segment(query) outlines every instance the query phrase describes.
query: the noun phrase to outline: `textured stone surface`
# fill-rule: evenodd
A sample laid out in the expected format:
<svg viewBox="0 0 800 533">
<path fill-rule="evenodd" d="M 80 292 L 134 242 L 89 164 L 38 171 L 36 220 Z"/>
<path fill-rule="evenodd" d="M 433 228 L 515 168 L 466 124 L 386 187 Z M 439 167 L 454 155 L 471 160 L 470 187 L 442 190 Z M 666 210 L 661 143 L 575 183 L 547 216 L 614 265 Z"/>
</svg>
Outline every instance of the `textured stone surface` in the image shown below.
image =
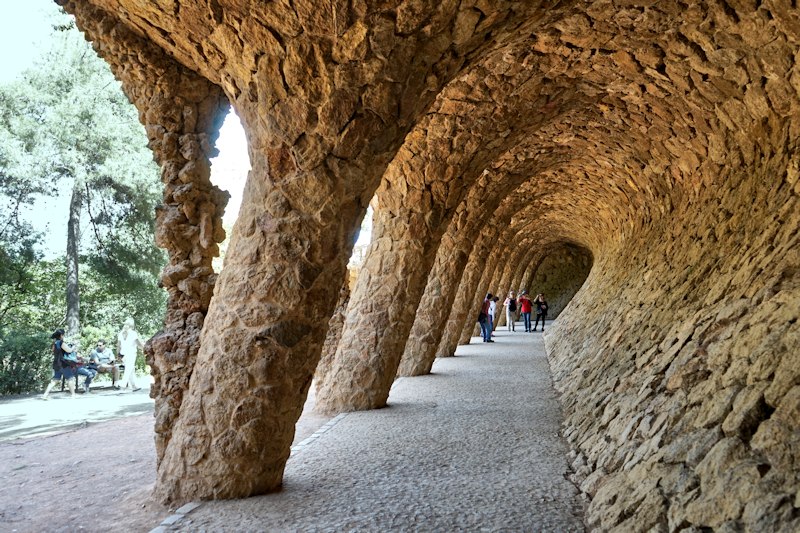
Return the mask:
<svg viewBox="0 0 800 533">
<path fill-rule="evenodd" d="M 169 441 L 193 370 L 198 349 L 198 341 L 217 277 L 210 262 L 220 253 L 217 244 L 226 238 L 221 219 L 229 195 L 210 183 L 210 158 L 217 154 L 213 145 L 228 107 L 227 99 L 217 86 L 171 59 L 161 49 L 122 26 L 114 17 L 87 4 L 63 3 L 66 10 L 75 14 L 79 25 L 94 44 L 96 50 L 110 65 L 130 100 L 137 106 L 164 183 L 163 203 L 157 209 L 156 243 L 168 251 L 169 261 L 159 280 L 169 295 L 164 328 L 148 342 L 145 350 L 154 380 L 151 395 L 156 401 L 155 411 L 156 451 L 160 460 Z"/>
<path fill-rule="evenodd" d="M 68 5 L 142 110 L 168 178 L 158 240 L 174 254 L 186 254 L 194 271 L 177 255 L 163 276 L 173 295 L 167 326 L 182 341 L 151 343 L 170 430 L 160 429 L 159 497 L 171 501 L 251 495 L 279 488 L 293 429 L 321 353 L 360 219 L 377 190 L 376 238 L 346 313 L 340 341 L 319 389 L 329 410 L 383 406 L 395 375 L 426 373 L 439 332 L 426 338 L 424 315 L 441 333 L 437 354 L 451 356 L 458 341 L 468 342 L 480 295 L 522 286 L 534 293 L 541 262 L 566 244 L 588 250 L 594 260 L 588 279 L 550 333 L 551 359 L 567 417 L 565 429 L 583 489 L 594 498 L 589 511 L 590 525 L 602 529 L 796 529 L 798 517 L 798 272 L 798 196 L 800 192 L 800 18 L 793 2 L 688 2 L 604 0 L 560 3 L 483 1 L 421 2 L 153 2 L 94 0 Z M 221 198 L 201 185 L 214 134 L 213 113 L 225 94 L 248 130 L 252 169 L 224 267 L 217 280 L 202 266 L 214 252 Z M 451 302 L 449 317 L 420 310 L 438 293 Z M 191 136 L 174 150 L 175 137 L 159 137 L 158 128 Z M 170 367 L 158 354 L 181 354 Z M 198 311 L 185 316 L 184 304 Z"/>
<path fill-rule="evenodd" d="M 795 500 L 798 488 L 798 396 L 800 333 L 796 320 L 800 312 L 797 231 L 787 232 L 783 221 L 796 227 L 800 220 L 796 193 L 781 183 L 787 159 L 784 152 L 766 154 L 750 177 L 731 170 L 715 188 L 704 188 L 682 212 L 604 252 L 583 289 L 547 335 L 555 379 L 568 414 L 564 432 L 586 462 L 584 474 L 601 471 L 603 476 L 585 484 L 594 492 L 588 522 L 602 529 L 644 523 L 752 530 L 793 531 L 800 527 Z M 615 312 L 596 303 L 614 287 Z M 646 484 L 658 487 L 656 499 L 642 507 Z M 766 237 L 772 244 L 767 255 L 759 244 Z M 629 283 L 620 283 L 623 272 Z"/>
<path fill-rule="evenodd" d="M 347 414 L 287 462 L 284 487 L 280 493 L 234 501 L 205 503 L 174 528 L 187 531 L 257 530 L 294 531 L 583 531 L 584 504 L 576 487 L 566 479 L 568 447 L 558 433 L 561 413 L 551 382 L 541 337 L 507 336 L 500 332 L 496 345 L 460 347 L 456 357 L 436 361 L 433 375 L 396 381 L 388 408 Z"/>
<path fill-rule="evenodd" d="M 537 267 L 533 276 L 527 285 L 532 298 L 537 294 L 544 293 L 548 304 L 547 318 L 552 319 L 557 318 L 564 308 L 578 291 L 588 275 L 592 265 L 592 257 L 586 250 L 572 246 L 566 246 L 548 254 Z M 609 304 L 609 311 L 613 313 L 613 296 Z"/>
</svg>

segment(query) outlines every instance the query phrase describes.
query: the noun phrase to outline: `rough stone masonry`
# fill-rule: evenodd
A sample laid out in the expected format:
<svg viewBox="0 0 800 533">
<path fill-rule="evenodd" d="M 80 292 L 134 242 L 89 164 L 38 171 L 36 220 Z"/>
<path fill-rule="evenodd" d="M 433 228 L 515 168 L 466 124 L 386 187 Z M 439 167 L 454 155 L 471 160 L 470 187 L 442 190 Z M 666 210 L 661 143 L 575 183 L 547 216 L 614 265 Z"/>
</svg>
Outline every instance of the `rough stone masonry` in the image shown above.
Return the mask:
<svg viewBox="0 0 800 533">
<path fill-rule="evenodd" d="M 565 306 L 546 339 L 581 487 L 592 499 L 587 520 L 600 530 L 800 530 L 800 208 L 800 10 L 793 0 L 638 1 L 432 0 L 184 0 L 59 0 L 111 66 L 139 113 L 162 171 L 164 194 L 156 240 L 170 255 L 162 278 L 170 296 L 164 330 L 147 345 L 156 379 L 157 496 L 166 502 L 241 497 L 279 489 L 296 422 L 325 345 L 325 359 L 317 375 L 319 409 L 331 413 L 385 406 L 394 377 L 426 374 L 436 356 L 451 356 L 457 342 L 468 340 L 480 295 L 525 287 Z M 226 106 L 235 108 L 247 132 L 252 166 L 222 272 L 212 272 L 226 196 L 208 182 L 208 161 Z M 352 293 L 342 290 L 356 231 L 372 198 L 376 209 L 373 241 Z"/>
</svg>

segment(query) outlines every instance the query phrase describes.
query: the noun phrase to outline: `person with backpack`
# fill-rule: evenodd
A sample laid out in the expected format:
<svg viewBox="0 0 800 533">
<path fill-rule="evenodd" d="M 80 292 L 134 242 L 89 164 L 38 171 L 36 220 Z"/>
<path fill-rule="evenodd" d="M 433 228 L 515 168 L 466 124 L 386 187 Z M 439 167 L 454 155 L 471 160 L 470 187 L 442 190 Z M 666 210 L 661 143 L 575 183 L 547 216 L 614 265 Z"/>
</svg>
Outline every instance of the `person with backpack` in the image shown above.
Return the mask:
<svg viewBox="0 0 800 533">
<path fill-rule="evenodd" d="M 488 292 L 483 302 L 478 317 L 478 322 L 480 326 L 483 342 L 494 342 L 491 338 L 491 332 L 489 318 L 489 311 L 490 303 L 492 300 L 493 295 Z"/>
<path fill-rule="evenodd" d="M 510 291 L 508 295 L 503 304 L 505 308 L 507 324 L 507 331 L 515 331 L 515 324 L 514 320 L 517 308 L 517 303 L 514 291 Z"/>
<path fill-rule="evenodd" d="M 534 301 L 536 308 L 536 318 L 533 331 L 536 331 L 541 318 L 542 328 L 542 332 L 544 331 L 544 327 L 548 306 L 543 293 L 537 295 Z"/>
<path fill-rule="evenodd" d="M 74 382 L 75 374 L 73 367 L 68 364 L 64 365 L 64 357 L 73 352 L 73 347 L 64 341 L 64 329 L 57 329 L 51 336 L 54 342 L 52 347 L 53 359 L 52 367 L 53 369 L 53 376 L 42 397 L 43 400 L 48 400 L 50 392 L 54 385 L 61 383 L 63 378 L 68 387 L 72 398 L 75 398 Z"/>
</svg>

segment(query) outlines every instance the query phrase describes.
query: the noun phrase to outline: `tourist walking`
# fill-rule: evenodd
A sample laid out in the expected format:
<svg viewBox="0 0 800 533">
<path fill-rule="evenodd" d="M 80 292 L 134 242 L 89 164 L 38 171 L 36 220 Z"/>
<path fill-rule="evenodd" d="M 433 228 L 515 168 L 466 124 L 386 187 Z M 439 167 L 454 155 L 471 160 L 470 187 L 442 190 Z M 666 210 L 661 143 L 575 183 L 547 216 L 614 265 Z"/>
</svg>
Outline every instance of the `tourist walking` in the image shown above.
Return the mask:
<svg viewBox="0 0 800 533">
<path fill-rule="evenodd" d="M 519 298 L 518 304 L 522 316 L 525 329 L 525 332 L 531 332 L 531 319 L 532 303 L 528 295 L 527 291 L 523 291 Z"/>
<path fill-rule="evenodd" d="M 507 331 L 515 331 L 515 325 L 514 318 L 517 308 L 517 304 L 514 291 L 510 291 L 508 295 L 503 304 L 505 308 L 506 317 L 507 323 Z"/>
<path fill-rule="evenodd" d="M 137 348 L 143 348 L 144 345 L 135 329 L 134 319 L 131 317 L 126 320 L 121 331 L 118 335 L 117 344 L 117 351 L 118 357 L 122 358 L 124 370 L 121 386 L 126 389 L 129 385 L 134 392 L 140 390 L 135 381 L 135 365 L 137 354 Z"/>
<path fill-rule="evenodd" d="M 48 400 L 50 392 L 53 386 L 61 382 L 63 378 L 70 392 L 72 398 L 75 398 L 74 381 L 75 375 L 72 365 L 64 365 L 64 357 L 73 351 L 73 347 L 64 341 L 64 329 L 57 329 L 51 336 L 54 342 L 52 347 L 53 359 L 52 365 L 53 371 L 53 376 L 42 397 L 43 400 Z"/>
<path fill-rule="evenodd" d="M 545 320 L 548 308 L 548 305 L 542 292 L 535 297 L 534 303 L 536 306 L 536 318 L 534 326 L 533 331 L 536 331 L 541 318 L 542 331 L 544 331 Z"/>
<path fill-rule="evenodd" d="M 491 338 L 491 332 L 489 318 L 489 310 L 493 295 L 488 292 L 482 304 L 478 317 L 478 322 L 480 326 L 483 342 L 494 342 Z"/>
</svg>

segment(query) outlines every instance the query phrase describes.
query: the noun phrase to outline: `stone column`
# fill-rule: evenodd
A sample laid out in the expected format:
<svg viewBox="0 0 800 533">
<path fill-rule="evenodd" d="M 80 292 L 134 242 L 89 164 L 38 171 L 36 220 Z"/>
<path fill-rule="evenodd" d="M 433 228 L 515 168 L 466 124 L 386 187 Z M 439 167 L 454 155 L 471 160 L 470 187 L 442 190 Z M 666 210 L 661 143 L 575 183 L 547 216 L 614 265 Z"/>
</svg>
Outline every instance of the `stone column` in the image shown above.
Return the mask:
<svg viewBox="0 0 800 533">
<path fill-rule="evenodd" d="M 485 298 L 487 292 L 491 292 L 490 285 L 492 279 L 498 267 L 499 263 L 498 251 L 500 247 L 497 242 L 493 242 L 486 258 L 478 285 L 475 287 L 473 295 L 467 302 L 467 307 L 464 312 L 466 319 L 459 337 L 458 345 L 468 345 L 472 337 L 478 335 L 479 328 L 476 322 L 470 320 L 471 315 L 477 316 L 482 302 Z"/>
<path fill-rule="evenodd" d="M 397 375 L 404 376 L 424 375 L 430 372 L 446 321 L 451 312 L 457 289 L 472 251 L 474 241 L 466 231 L 458 231 L 452 223 L 439 248 L 434 266 L 427 283 L 424 295 L 420 302 L 412 329 L 406 344 Z"/>
<path fill-rule="evenodd" d="M 438 225 L 429 226 L 428 221 L 441 219 L 436 206 L 428 213 L 411 207 L 431 204 L 412 194 L 405 198 L 409 206 L 393 212 L 385 208 L 376 211 L 373 238 L 353 292 L 344 323 L 342 336 L 329 372 L 324 375 L 318 384 L 315 410 L 328 413 L 375 408 L 385 405 L 408 334 L 413 324 L 415 311 L 422 295 L 442 232 Z"/>
<path fill-rule="evenodd" d="M 457 344 L 458 338 L 464 325 L 467 320 L 474 320 L 477 315 L 477 311 L 473 315 L 468 308 L 477 289 L 480 278 L 483 273 L 483 266 L 499 230 L 495 224 L 489 223 L 481 232 L 471 254 L 458 288 L 444 332 L 436 354 L 437 357 L 448 357 L 453 355 Z"/>
<path fill-rule="evenodd" d="M 319 384 L 325 380 L 331 369 L 337 347 L 340 341 L 351 293 L 349 285 L 350 280 L 346 279 L 340 290 L 339 299 L 333 314 L 328 323 L 328 329 L 323 346 L 320 360 L 315 371 L 316 387 L 319 388 Z"/>
<path fill-rule="evenodd" d="M 496 286 L 497 295 L 500 299 L 497 306 L 497 315 L 494 322 L 494 328 L 506 325 L 506 315 L 503 303 L 508 295 L 511 275 L 514 269 L 513 256 L 515 255 L 513 246 L 509 246 L 506 255 L 506 260 L 503 266 L 503 271 Z"/>
<path fill-rule="evenodd" d="M 200 335 L 217 277 L 212 268 L 212 261 L 219 253 L 217 244 L 225 239 L 221 218 L 229 195 L 211 184 L 209 158 L 216 154 L 213 144 L 228 107 L 228 101 L 219 87 L 174 61 L 161 49 L 127 29 L 113 16 L 88 4 L 68 2 L 62 6 L 75 16 L 78 25 L 121 82 L 125 93 L 138 109 L 164 183 L 163 204 L 157 208 L 156 243 L 168 252 L 169 261 L 161 276 L 161 283 L 169 295 L 163 330 L 148 341 L 145 351 L 154 379 L 150 394 L 155 400 L 155 434 L 157 459 L 160 463 L 168 443 L 195 365 Z"/>
</svg>

